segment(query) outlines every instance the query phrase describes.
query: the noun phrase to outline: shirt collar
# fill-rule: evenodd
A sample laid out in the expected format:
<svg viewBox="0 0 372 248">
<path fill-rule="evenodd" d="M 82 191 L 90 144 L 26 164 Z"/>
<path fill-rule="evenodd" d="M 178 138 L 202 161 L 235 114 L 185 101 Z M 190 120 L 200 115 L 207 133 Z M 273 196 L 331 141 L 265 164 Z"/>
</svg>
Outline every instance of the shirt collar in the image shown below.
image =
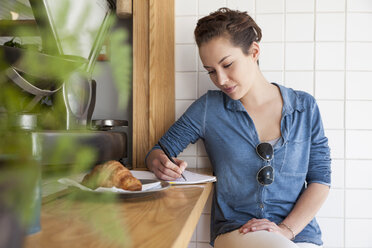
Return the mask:
<svg viewBox="0 0 372 248">
<path fill-rule="evenodd" d="M 299 96 L 293 89 L 285 87 L 276 83 L 271 83 L 279 87 L 283 100 L 283 109 L 282 116 L 293 113 L 296 110 L 300 112 L 304 111 L 304 108 Z M 223 92 L 224 97 L 225 105 L 226 108 L 231 110 L 234 111 L 245 111 L 245 109 L 240 100 L 234 100 L 229 97 L 224 93 Z"/>
<path fill-rule="evenodd" d="M 279 87 L 283 100 L 283 110 L 282 115 L 284 116 L 288 114 L 292 114 L 295 110 L 300 112 L 304 111 L 303 101 L 300 98 L 300 97 L 297 92 L 290 88 L 285 87 L 276 83 L 271 83 Z"/>
</svg>

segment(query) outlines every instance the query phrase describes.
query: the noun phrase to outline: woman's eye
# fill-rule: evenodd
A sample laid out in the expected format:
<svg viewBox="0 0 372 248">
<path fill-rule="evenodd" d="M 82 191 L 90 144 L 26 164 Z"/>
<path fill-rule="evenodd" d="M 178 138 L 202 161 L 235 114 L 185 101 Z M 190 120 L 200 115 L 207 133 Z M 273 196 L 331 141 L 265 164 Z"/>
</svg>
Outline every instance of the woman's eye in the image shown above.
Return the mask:
<svg viewBox="0 0 372 248">
<path fill-rule="evenodd" d="M 233 63 L 234 62 L 232 62 L 228 64 L 223 66 L 224 69 L 225 67 L 225 69 L 230 67 Z M 212 70 L 207 72 L 209 75 L 212 74 L 216 73 L 216 70 Z"/>
<path fill-rule="evenodd" d="M 233 63 L 232 61 L 231 63 L 224 66 L 224 68 L 226 68 L 230 67 Z"/>
</svg>

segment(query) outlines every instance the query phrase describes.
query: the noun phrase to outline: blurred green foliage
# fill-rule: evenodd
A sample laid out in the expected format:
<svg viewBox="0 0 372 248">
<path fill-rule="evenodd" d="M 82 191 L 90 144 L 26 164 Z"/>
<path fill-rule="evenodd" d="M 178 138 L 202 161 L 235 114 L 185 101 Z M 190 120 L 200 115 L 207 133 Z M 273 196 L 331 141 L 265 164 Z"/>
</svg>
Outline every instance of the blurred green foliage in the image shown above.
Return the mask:
<svg viewBox="0 0 372 248">
<path fill-rule="evenodd" d="M 37 141 L 32 136 L 30 131 L 18 129 L 15 125 L 11 116 L 23 112 L 24 107 L 32 98 L 18 87 L 10 83 L 4 71 L 9 65 L 6 61 L 4 55 L 0 53 L 0 204 L 4 205 L 13 210 L 24 227 L 28 226 L 32 218 L 30 208 L 35 198 L 35 189 L 38 185 L 39 175 L 44 180 L 48 177 L 58 178 L 85 173 L 94 166 L 96 155 L 93 149 L 80 145 L 73 139 L 66 136 L 60 139 L 56 148 L 51 156 L 52 164 L 57 164 L 60 159 L 66 156 L 74 156 L 74 162 L 62 169 L 58 166 L 48 165 L 48 174 L 44 173 L 39 163 L 41 154 L 35 148 Z M 77 191 L 67 195 L 68 202 L 67 206 L 72 207 L 75 201 L 83 201 L 88 204 L 104 203 L 101 208 L 97 208 L 95 212 L 80 212 L 78 217 L 87 222 L 104 238 L 123 247 L 127 247 L 130 243 L 123 222 L 120 218 L 114 203 L 118 201 L 114 194 L 100 194 L 82 193 Z M 114 78 L 122 108 L 126 107 L 130 97 L 132 64 L 131 59 L 131 45 L 129 44 L 127 30 L 117 29 L 110 32 L 110 59 Z M 37 74 L 47 74 L 49 78 L 54 78 L 62 83 L 66 81 L 77 66 L 72 63 L 66 63 L 57 59 L 42 64 L 35 60 L 37 51 L 28 51 L 22 58 L 22 62 L 28 70 Z M 36 131 L 43 132 L 45 127 L 56 129 L 63 129 L 65 120 L 64 107 L 60 98 L 49 96 L 41 99 L 46 103 L 34 108 L 31 112 L 42 115 L 45 123 L 36 127 Z M 3 9 L 11 9 L 15 12 L 24 13 L 28 15 L 32 14 L 31 8 L 26 4 L 16 1 L 7 0 L 1 1 L 2 13 L 2 18 L 6 19 L 11 17 L 10 13 L 6 14 Z M 85 27 L 78 22 L 84 23 L 89 13 L 89 8 L 84 13 L 74 25 L 75 29 L 64 41 L 70 43 L 71 47 L 75 46 L 77 34 Z M 53 39 L 44 39 L 41 51 L 54 55 L 60 53 L 57 51 L 51 51 L 50 48 L 55 46 Z M 67 22 L 67 14 L 70 7 L 68 3 L 60 10 L 58 20 L 62 22 Z M 30 36 L 30 30 L 19 28 L 16 36 Z M 85 70 L 79 72 L 90 78 L 90 73 Z M 110 17 L 111 27 L 115 22 L 115 16 Z M 71 210 L 66 206 L 65 210 L 67 214 Z M 39 33 L 45 32 L 41 28 Z M 48 47 L 47 52 L 43 47 Z"/>
</svg>

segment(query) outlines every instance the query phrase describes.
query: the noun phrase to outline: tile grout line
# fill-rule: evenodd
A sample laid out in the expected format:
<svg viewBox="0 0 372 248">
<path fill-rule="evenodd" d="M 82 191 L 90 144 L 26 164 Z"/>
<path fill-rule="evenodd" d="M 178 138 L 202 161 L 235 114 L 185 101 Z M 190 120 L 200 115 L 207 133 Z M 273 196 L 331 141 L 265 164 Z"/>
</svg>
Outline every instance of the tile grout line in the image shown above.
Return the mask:
<svg viewBox="0 0 372 248">
<path fill-rule="evenodd" d="M 196 78 L 197 76 L 196 83 L 196 95 L 197 99 L 200 97 L 199 94 L 200 80 L 199 73 L 199 65 L 198 54 L 196 54 L 196 67 L 197 65 L 196 72 Z M 196 168 L 199 168 L 199 163 L 198 144 L 196 144 Z M 200 19 L 199 6 L 199 0 L 197 0 L 197 19 Z M 198 241 L 197 226 L 195 229 L 195 233 L 196 247 L 198 246 Z M 196 52 L 198 49 L 197 44 L 196 46 Z"/>
<path fill-rule="evenodd" d="M 340 14 L 344 13 L 344 11 L 316 11 L 320 14 Z M 311 11 L 289 11 L 288 14 L 309 14 L 314 13 Z M 358 14 L 372 14 L 372 11 L 350 11 L 347 13 Z M 274 11 L 272 12 L 258 12 L 259 15 L 264 15 L 281 14 L 284 12 L 278 12 Z M 186 16 L 188 15 L 183 15 Z"/>
<path fill-rule="evenodd" d="M 316 37 L 317 28 L 316 24 L 317 14 L 316 10 L 317 4 L 317 0 L 315 0 L 314 3 L 314 14 L 313 18 L 314 18 L 313 24 L 314 22 L 314 27 L 313 32 L 314 30 L 313 37 L 313 43 L 314 41 L 313 48 L 313 55 L 314 53 L 313 62 L 313 95 L 317 100 L 316 89 L 316 46 L 317 42 Z"/>
<path fill-rule="evenodd" d="M 344 40 L 340 41 L 341 40 L 320 40 L 316 42 L 319 43 L 344 43 Z M 359 41 L 355 40 L 349 40 L 348 43 L 356 43 L 361 44 L 365 43 L 366 44 L 370 44 L 372 41 L 372 40 Z M 286 41 L 289 43 L 309 43 L 312 41 L 306 40 L 295 40 L 291 41 Z M 175 42 L 176 45 L 196 45 L 196 43 L 194 42 Z M 261 43 L 269 44 L 273 44 L 277 43 L 278 44 L 283 43 L 283 41 L 275 40 L 271 41 L 269 40 L 270 41 L 265 41 Z M 372 71 L 367 69 L 366 71 Z M 256 20 L 256 17 L 253 19 Z M 281 13 L 282 15 L 285 13 Z M 351 71 L 353 70 L 351 69 L 350 69 Z M 251 16 L 253 16 L 252 14 Z M 339 68 L 338 70 L 340 70 Z"/>
<path fill-rule="evenodd" d="M 257 16 L 257 0 L 254 0 L 254 19 L 256 22 Z"/>
<path fill-rule="evenodd" d="M 283 58 L 282 77 L 283 83 L 286 87 L 287 85 L 286 78 L 286 57 L 287 43 L 286 34 L 287 26 L 286 28 L 287 23 L 287 19 L 286 17 L 287 13 L 286 6 L 286 0 L 284 2 L 284 12 L 283 29 Z"/>
<path fill-rule="evenodd" d="M 344 162 L 343 160 L 344 166 L 344 214 L 344 222 L 343 231 L 344 233 L 343 238 L 343 242 L 344 248 L 346 245 L 346 149 L 347 151 L 346 144 L 347 140 L 346 139 L 346 92 L 346 77 L 347 65 L 346 67 L 347 61 L 347 0 L 345 0 L 344 13 L 345 17 L 344 30 L 344 124 Z"/>
<path fill-rule="evenodd" d="M 195 54 L 196 52 L 195 60 L 196 58 L 197 83 L 197 90 L 196 95 L 198 99 L 199 97 L 199 88 L 200 84 L 199 79 L 199 65 L 198 52 L 198 48 L 196 44 L 196 49 Z M 199 244 L 199 237 L 198 230 L 198 226 L 201 220 L 200 221 L 200 217 L 196 225 L 195 230 L 195 234 L 196 248 L 198 248 Z M 197 145 L 196 150 L 196 168 L 199 168 L 199 163 L 198 148 L 198 144 L 195 145 Z M 196 19 L 200 19 L 201 15 L 200 17 L 199 1 L 201 0 L 197 0 L 197 10 L 198 18 Z"/>
</svg>

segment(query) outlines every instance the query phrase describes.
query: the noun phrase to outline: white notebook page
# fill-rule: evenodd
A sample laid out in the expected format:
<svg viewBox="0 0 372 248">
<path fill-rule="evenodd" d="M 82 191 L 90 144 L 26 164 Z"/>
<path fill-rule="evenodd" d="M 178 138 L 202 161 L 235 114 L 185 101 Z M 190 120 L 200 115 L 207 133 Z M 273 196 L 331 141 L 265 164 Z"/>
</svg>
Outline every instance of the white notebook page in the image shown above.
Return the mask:
<svg viewBox="0 0 372 248">
<path fill-rule="evenodd" d="M 193 184 L 210 182 L 214 182 L 216 181 L 216 177 L 192 172 L 191 171 L 185 170 L 183 173 L 186 179 L 186 181 L 181 177 L 173 181 L 168 181 L 169 183 L 174 184 Z M 139 179 L 157 179 L 154 173 L 153 173 L 149 171 L 142 171 L 130 170 L 133 175 L 133 176 Z"/>
</svg>

